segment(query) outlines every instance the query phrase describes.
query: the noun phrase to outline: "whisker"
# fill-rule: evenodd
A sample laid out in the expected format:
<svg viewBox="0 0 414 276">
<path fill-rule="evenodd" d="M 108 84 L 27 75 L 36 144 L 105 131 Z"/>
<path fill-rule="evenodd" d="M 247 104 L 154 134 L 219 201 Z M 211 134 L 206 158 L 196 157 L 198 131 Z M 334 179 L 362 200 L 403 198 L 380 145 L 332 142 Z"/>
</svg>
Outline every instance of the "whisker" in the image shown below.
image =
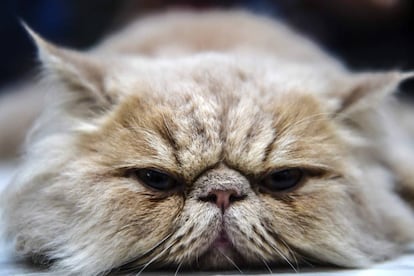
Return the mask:
<svg viewBox="0 0 414 276">
<path fill-rule="evenodd" d="M 284 260 L 285 261 L 286 261 L 295 272 L 296 273 L 298 273 L 297 269 L 294 266 L 284 254 L 276 247 L 271 244 L 270 245 Z"/>
<path fill-rule="evenodd" d="M 314 264 L 312 263 L 313 259 L 309 256 L 307 256 L 301 253 L 297 250 L 293 250 L 291 246 L 283 239 L 279 236 L 278 235 L 278 240 L 283 243 L 290 253 L 295 260 L 295 262 L 297 266 L 298 272 L 299 270 L 299 263 L 297 257 L 299 257 L 300 261 L 301 264 L 305 264 L 311 267 L 314 267 Z"/>
<path fill-rule="evenodd" d="M 301 257 L 302 264 L 303 263 L 311 267 L 314 267 L 314 264 L 311 262 L 314 261 L 313 259 L 307 256 L 305 256 L 301 254 L 298 255 Z"/>
<path fill-rule="evenodd" d="M 127 268 L 123 269 L 122 267 L 127 267 L 128 265 L 133 263 L 137 261 L 141 258 L 157 249 L 159 247 L 170 238 L 173 234 L 174 233 L 171 233 L 165 237 L 157 243 L 152 247 L 143 253 L 133 259 L 128 261 L 124 263 L 119 266 L 122 271 L 130 271 L 135 269 L 140 265 L 136 265 L 131 268 Z"/>
<path fill-rule="evenodd" d="M 289 264 L 291 268 L 296 272 L 294 273 L 298 273 L 298 271 L 295 267 L 289 260 L 287 256 L 279 249 L 278 250 L 277 245 L 279 240 L 284 243 L 285 247 L 287 244 L 279 238 L 278 237 L 277 239 L 273 236 L 278 234 L 273 233 L 269 228 L 262 224 L 261 225 L 264 230 L 268 235 L 271 239 L 271 241 L 267 241 L 267 244 L 273 248 L 280 257 L 282 257 L 285 262 Z"/>
<path fill-rule="evenodd" d="M 269 273 L 269 274 L 273 274 L 272 270 L 271 269 L 267 263 L 263 258 L 262 261 L 267 269 Z"/>
<path fill-rule="evenodd" d="M 171 243 L 171 245 L 170 245 L 163 250 L 158 254 L 155 256 L 142 267 L 142 269 L 135 275 L 137 276 L 141 275 L 141 274 L 145 269 L 159 258 L 175 244 L 176 243 Z"/>
<path fill-rule="evenodd" d="M 160 241 L 150 249 L 145 252 L 142 254 L 141 255 L 141 256 L 145 256 L 146 255 L 157 248 L 158 247 L 173 235 L 173 233 L 171 233 L 168 235 Z"/>
<path fill-rule="evenodd" d="M 174 275 L 175 276 L 177 276 L 179 272 L 179 270 L 183 262 L 180 262 L 178 266 Z"/>
<path fill-rule="evenodd" d="M 290 254 L 292 256 L 298 270 L 299 270 L 299 265 L 298 260 L 296 256 L 297 255 L 295 251 L 292 250 L 292 249 L 285 240 L 280 237 L 278 237 L 278 240 L 283 243 L 285 247 L 286 247 Z"/>
<path fill-rule="evenodd" d="M 220 250 L 217 250 L 234 266 L 237 270 L 238 270 L 240 274 L 244 274 L 242 270 L 238 267 L 234 261 Z"/>
</svg>

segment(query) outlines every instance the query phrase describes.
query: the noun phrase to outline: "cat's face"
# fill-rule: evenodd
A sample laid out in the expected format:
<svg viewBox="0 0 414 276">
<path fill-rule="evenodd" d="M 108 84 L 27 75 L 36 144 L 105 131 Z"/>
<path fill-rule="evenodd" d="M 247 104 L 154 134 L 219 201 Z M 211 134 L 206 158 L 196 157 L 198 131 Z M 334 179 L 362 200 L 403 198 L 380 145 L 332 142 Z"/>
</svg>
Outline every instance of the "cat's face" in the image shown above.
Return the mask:
<svg viewBox="0 0 414 276">
<path fill-rule="evenodd" d="M 37 168 L 38 173 L 23 173 L 21 182 L 31 181 L 9 200 L 9 213 L 21 219 L 11 223 L 9 232 L 14 232 L 21 251 L 28 254 L 40 254 L 55 260 L 58 267 L 96 273 L 123 266 L 141 268 L 148 266 L 184 266 L 198 268 L 231 268 L 235 266 L 264 266 L 276 263 L 295 265 L 299 262 L 314 261 L 347 266 L 358 266 L 388 255 L 393 247 L 387 236 L 391 230 L 378 230 L 382 220 L 371 216 L 376 212 L 368 208 L 370 196 L 363 184 L 367 179 L 358 178 L 358 165 L 349 154 L 352 149 L 344 134 L 343 126 L 330 100 L 321 94 L 329 90 L 348 91 L 347 87 L 335 87 L 335 81 L 326 79 L 326 73 L 279 67 L 282 63 L 261 62 L 216 55 L 201 55 L 192 59 L 166 60 L 157 63 L 147 60 L 111 59 L 103 72 L 92 64 L 79 69 L 79 58 L 64 61 L 74 53 L 65 53 L 51 60 L 67 90 L 77 96 L 63 103 L 60 118 L 67 125 L 40 135 L 32 150 L 41 152 L 48 160 Z M 336 105 L 337 111 L 364 94 L 360 88 L 348 100 Z M 87 106 L 93 113 L 79 110 Z"/>
<path fill-rule="evenodd" d="M 314 247 L 316 243 L 325 243 L 317 237 L 326 228 L 339 202 L 346 202 L 345 164 L 337 156 L 346 157 L 345 149 L 335 130 L 335 126 L 315 99 L 306 93 L 294 91 L 281 92 L 273 97 L 259 96 L 274 92 L 254 84 L 261 76 L 247 75 L 242 80 L 237 75 L 241 71 L 233 69 L 224 62 L 216 64 L 226 68 L 227 75 L 223 77 L 213 71 L 203 71 L 208 80 L 199 80 L 191 68 L 178 79 L 157 91 L 156 86 L 146 92 L 140 87 L 119 104 L 98 130 L 81 137 L 78 156 L 83 156 L 83 163 L 91 167 L 73 181 L 80 183 L 90 200 L 98 201 L 111 219 L 105 222 L 115 226 L 109 233 L 134 257 L 149 251 L 138 263 L 153 260 L 165 264 L 200 265 L 204 267 L 232 267 L 228 257 L 240 265 L 244 263 L 285 262 L 284 258 L 293 261 L 297 257 L 292 250 L 303 246 Z M 219 201 L 217 191 L 228 193 L 223 200 L 229 200 L 225 207 Z M 169 75 L 171 69 L 165 68 L 164 73 Z M 82 183 L 85 179 L 92 179 L 88 184 Z M 339 236 L 345 233 L 330 233 Z M 162 240 L 162 244 L 154 248 Z"/>
</svg>

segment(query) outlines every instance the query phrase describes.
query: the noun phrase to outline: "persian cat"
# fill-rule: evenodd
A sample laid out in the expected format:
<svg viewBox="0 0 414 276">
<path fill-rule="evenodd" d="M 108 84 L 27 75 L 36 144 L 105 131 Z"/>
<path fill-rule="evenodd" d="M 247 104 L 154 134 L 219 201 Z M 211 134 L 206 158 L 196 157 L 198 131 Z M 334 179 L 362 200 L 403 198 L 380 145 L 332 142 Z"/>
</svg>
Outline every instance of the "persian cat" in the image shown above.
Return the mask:
<svg viewBox="0 0 414 276">
<path fill-rule="evenodd" d="M 265 267 L 308 263 L 360 268 L 396 256 L 414 239 L 414 217 L 412 209 L 414 190 L 414 149 L 411 138 L 397 118 L 402 108 L 392 95 L 401 81 L 413 75 L 396 71 L 354 73 L 306 39 L 280 23 L 243 12 L 210 11 L 202 13 L 174 12 L 144 18 L 108 38 L 84 53 L 55 46 L 28 29 L 38 48 L 43 73 L 40 87 L 48 93 L 47 104 L 28 137 L 22 162 L 15 177 L 3 194 L 1 200 L 6 237 L 13 242 L 17 255 L 48 263 L 51 270 L 86 275 L 104 274 L 116 270 L 142 270 L 148 268 L 229 269 L 234 267 Z"/>
</svg>

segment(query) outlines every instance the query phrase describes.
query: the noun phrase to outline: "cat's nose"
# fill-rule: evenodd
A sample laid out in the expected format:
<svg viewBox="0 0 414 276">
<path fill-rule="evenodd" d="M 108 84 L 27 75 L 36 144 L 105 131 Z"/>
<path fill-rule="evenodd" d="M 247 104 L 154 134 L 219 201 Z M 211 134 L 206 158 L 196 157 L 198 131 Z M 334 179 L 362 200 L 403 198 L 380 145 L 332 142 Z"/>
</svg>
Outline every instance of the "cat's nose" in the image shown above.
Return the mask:
<svg viewBox="0 0 414 276">
<path fill-rule="evenodd" d="M 230 189 L 231 190 L 214 190 L 210 191 L 208 195 L 204 197 L 200 197 L 200 200 L 213 203 L 217 205 L 217 207 L 221 209 L 223 214 L 227 208 L 228 209 L 233 202 L 241 200 L 245 198 L 247 196 L 243 195 L 240 195 L 239 193 L 234 190 Z"/>
</svg>

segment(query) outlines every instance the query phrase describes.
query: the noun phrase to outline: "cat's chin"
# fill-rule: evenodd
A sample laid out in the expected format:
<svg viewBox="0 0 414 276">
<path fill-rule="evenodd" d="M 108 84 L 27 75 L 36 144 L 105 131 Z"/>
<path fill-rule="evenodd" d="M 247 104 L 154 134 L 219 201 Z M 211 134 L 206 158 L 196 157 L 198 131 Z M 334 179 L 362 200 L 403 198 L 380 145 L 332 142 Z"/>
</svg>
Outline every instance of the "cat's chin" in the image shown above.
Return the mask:
<svg viewBox="0 0 414 276">
<path fill-rule="evenodd" d="M 244 262 L 242 257 L 232 245 L 228 247 L 212 247 L 206 252 L 198 258 L 197 264 L 198 268 L 205 270 L 228 269 L 234 269 L 238 266 L 241 266 Z"/>
<path fill-rule="evenodd" d="M 240 254 L 232 244 L 225 233 L 226 232 L 222 232 L 203 255 L 197 260 L 197 266 L 202 269 L 210 270 L 221 269 L 233 269 L 239 266 L 245 262 Z"/>
</svg>

